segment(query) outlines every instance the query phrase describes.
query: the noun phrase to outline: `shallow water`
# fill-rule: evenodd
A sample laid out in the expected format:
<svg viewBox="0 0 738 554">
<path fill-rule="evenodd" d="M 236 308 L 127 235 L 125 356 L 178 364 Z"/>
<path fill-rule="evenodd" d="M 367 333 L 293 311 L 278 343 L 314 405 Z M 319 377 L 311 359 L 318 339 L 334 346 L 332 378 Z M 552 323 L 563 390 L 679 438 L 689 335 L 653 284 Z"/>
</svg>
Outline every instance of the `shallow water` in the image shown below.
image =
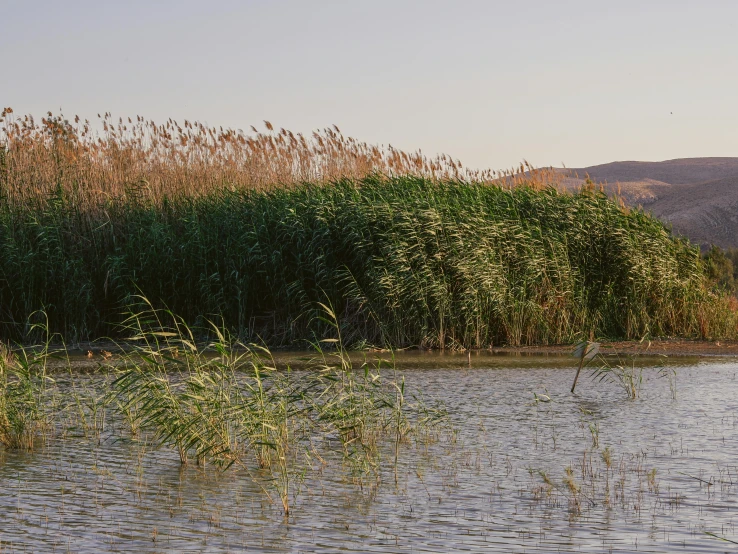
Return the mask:
<svg viewBox="0 0 738 554">
<path fill-rule="evenodd" d="M 380 481 L 358 486 L 334 463 L 307 473 L 287 519 L 242 469 L 181 468 L 176 453 L 122 440 L 109 426 L 100 434 L 72 431 L 31 454 L 0 451 L 0 546 L 10 552 L 186 551 L 191 552 L 316 552 L 320 551 L 391 552 L 487 551 L 501 552 L 736 552 L 738 545 L 708 534 L 738 542 L 738 440 L 738 362 L 727 359 L 670 359 L 667 368 L 675 370 L 677 379 L 662 377 L 664 360 L 642 358 L 643 382 L 639 399 L 629 400 L 615 383 L 594 381 L 584 371 L 574 396 L 569 393 L 574 373 L 572 358 L 474 355 L 470 369 L 465 355 L 403 354 L 397 360 L 409 389 L 445 401 L 455 433 L 444 433 L 435 441 L 410 442 L 402 446 L 396 485 L 392 463 L 385 463 Z M 612 463 L 608 469 L 602 457 L 606 447 Z M 99 375 L 79 376 L 98 383 Z M 567 485 L 566 467 L 572 468 Z"/>
</svg>

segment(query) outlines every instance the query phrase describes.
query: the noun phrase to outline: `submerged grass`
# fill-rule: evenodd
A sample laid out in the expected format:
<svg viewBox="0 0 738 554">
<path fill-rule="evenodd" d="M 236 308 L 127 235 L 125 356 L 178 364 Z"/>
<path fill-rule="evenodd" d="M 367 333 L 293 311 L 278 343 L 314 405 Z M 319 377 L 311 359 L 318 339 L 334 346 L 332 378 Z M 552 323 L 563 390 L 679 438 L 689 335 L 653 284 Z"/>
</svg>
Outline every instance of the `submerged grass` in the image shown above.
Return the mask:
<svg viewBox="0 0 738 554">
<path fill-rule="evenodd" d="M 266 192 L 224 187 L 197 196 L 173 195 L 153 200 L 136 196 L 114 197 L 89 208 L 63 187 L 23 204 L 0 198 L 0 336 L 20 338 L 27 332 L 25 315 L 42 306 L 48 312 L 51 330 L 75 341 L 114 334 L 122 306 L 132 303 L 140 292 L 169 307 L 191 325 L 221 317 L 226 327 L 246 342 L 261 339 L 271 346 L 294 345 L 332 331 L 320 316 L 319 302 L 330 303 L 340 318 L 343 342 L 348 345 L 411 346 L 450 348 L 570 342 L 590 335 L 628 339 L 656 336 L 715 338 L 736 336 L 736 312 L 725 297 L 708 289 L 698 249 L 669 233 L 661 222 L 638 210 L 629 210 L 592 189 L 573 194 L 521 185 L 514 187 L 462 181 L 437 181 L 411 176 L 392 178 L 375 175 L 356 180 L 345 179 L 324 185 L 304 185 Z"/>
</svg>

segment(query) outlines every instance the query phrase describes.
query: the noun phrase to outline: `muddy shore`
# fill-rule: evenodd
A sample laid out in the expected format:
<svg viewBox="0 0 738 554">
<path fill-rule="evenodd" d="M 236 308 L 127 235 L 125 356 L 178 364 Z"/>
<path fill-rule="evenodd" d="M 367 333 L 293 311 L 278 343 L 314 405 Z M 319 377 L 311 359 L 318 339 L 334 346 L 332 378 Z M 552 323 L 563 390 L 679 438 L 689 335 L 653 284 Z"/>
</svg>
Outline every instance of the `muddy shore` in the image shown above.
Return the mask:
<svg viewBox="0 0 738 554">
<path fill-rule="evenodd" d="M 701 356 L 709 357 L 718 356 L 738 356 L 738 341 L 711 341 L 676 339 L 661 339 L 649 341 L 601 341 L 601 350 L 602 354 L 625 355 Z M 505 355 L 515 354 L 530 355 L 569 355 L 575 346 L 571 344 L 563 345 L 533 346 L 496 346 L 482 351 Z M 96 358 L 100 356 L 105 357 L 112 353 L 128 350 L 128 345 L 111 343 L 112 342 L 75 343 L 67 346 L 69 354 L 81 354 Z M 284 351 L 276 348 L 272 350 L 276 353 Z"/>
<path fill-rule="evenodd" d="M 675 339 L 661 339 L 657 340 L 637 342 L 633 341 L 601 342 L 601 352 L 609 354 L 632 355 L 696 356 L 738 356 L 738 341 L 706 341 Z M 557 345 L 553 346 L 496 347 L 491 350 L 496 353 L 547 354 L 567 354 L 572 351 L 573 345 Z"/>
</svg>

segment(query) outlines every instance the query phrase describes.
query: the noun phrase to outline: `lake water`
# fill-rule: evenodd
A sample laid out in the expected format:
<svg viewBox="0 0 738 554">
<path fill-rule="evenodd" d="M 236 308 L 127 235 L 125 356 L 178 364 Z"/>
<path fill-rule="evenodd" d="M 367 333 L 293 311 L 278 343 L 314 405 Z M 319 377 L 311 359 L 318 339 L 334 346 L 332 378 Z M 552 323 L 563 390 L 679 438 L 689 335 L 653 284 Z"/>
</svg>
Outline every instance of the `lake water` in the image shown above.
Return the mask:
<svg viewBox="0 0 738 554">
<path fill-rule="evenodd" d="M 393 463 L 385 463 L 378 480 L 357 485 L 338 464 L 317 465 L 305 475 L 286 518 L 279 502 L 271 503 L 243 469 L 181 468 L 176 453 L 123 439 L 107 427 L 100 434 L 72 432 L 31 453 L 0 450 L 0 551 L 14 552 L 238 552 L 242 551 L 291 552 L 738 552 L 738 515 L 738 362 L 730 359 L 641 359 L 643 381 L 638 399 L 630 400 L 616 383 L 594 381 L 585 369 L 573 396 L 569 391 L 575 370 L 572 358 L 475 355 L 469 368 L 466 356 L 418 353 L 399 355 L 398 366 L 406 379 L 408 392 L 422 390 L 424 397 L 442 399 L 449 413 L 450 429 L 432 440 L 402 444 L 396 480 Z M 100 375 L 78 376 L 100 387 Z"/>
</svg>

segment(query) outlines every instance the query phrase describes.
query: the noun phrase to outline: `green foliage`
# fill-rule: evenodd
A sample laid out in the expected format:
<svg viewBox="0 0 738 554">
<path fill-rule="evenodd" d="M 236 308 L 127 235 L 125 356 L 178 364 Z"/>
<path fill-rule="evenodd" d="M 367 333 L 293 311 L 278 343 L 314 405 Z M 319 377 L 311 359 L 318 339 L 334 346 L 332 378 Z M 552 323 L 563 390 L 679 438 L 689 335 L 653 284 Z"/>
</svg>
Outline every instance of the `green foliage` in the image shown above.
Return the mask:
<svg viewBox="0 0 738 554">
<path fill-rule="evenodd" d="M 47 372 L 48 361 L 54 355 L 49 348 L 50 341 L 45 324 L 33 324 L 32 328 L 38 328 L 47 339 L 43 345 L 20 349 L 15 353 L 0 343 L 0 444 L 7 449 L 33 450 L 37 441 L 47 438 L 50 415 L 53 410 L 49 395 L 48 386 L 52 381 Z"/>
<path fill-rule="evenodd" d="M 642 368 L 636 366 L 634 360 L 630 360 L 630 363 L 624 363 L 612 364 L 608 363 L 606 359 L 602 358 L 603 364 L 593 371 L 593 378 L 597 379 L 601 381 L 607 380 L 621 388 L 629 399 L 635 399 L 639 397 L 640 392 L 643 382 L 643 373 Z"/>
<path fill-rule="evenodd" d="M 735 294 L 736 290 L 736 271 L 738 271 L 738 266 L 734 266 L 734 260 L 738 262 L 738 251 L 724 251 L 718 247 L 713 245 L 710 249 L 704 256 L 706 276 L 713 285 L 721 289 L 730 293 Z"/>
<path fill-rule="evenodd" d="M 493 344 L 563 343 L 591 335 L 629 339 L 645 336 L 733 336 L 736 331 L 734 316 L 720 296 L 707 291 L 699 252 L 686 241 L 671 236 L 662 223 L 640 211 L 624 209 L 603 194 L 586 190 L 574 195 L 522 186 L 511 189 L 485 184 L 374 176 L 357 181 L 345 180 L 323 186 L 308 185 L 265 193 L 227 188 L 201 197 L 173 196 L 156 203 L 134 192 L 107 201 L 103 209 L 91 209 L 60 190 L 45 202 L 34 205 L 0 205 L 0 336 L 21 337 L 26 314 L 43 306 L 49 314 L 51 328 L 72 340 L 113 334 L 121 309 L 141 293 L 166 305 L 192 325 L 217 316 L 243 340 L 262 339 L 271 345 L 294 345 L 331 331 L 330 325 L 320 319 L 319 302 L 330 302 L 340 319 L 344 343 L 388 346 L 483 347 Z"/>
<path fill-rule="evenodd" d="M 211 342 L 196 345 L 193 332 L 182 318 L 165 309 L 155 309 L 145 297 L 139 297 L 121 326 L 129 345 L 101 368 L 104 375 L 116 375 L 115 381 L 96 379 L 93 384 L 73 369 L 68 356 L 54 367 L 54 376 L 68 375 L 68 382 L 60 384 L 49 376 L 48 363 L 57 354 L 50 350 L 46 323 L 30 325 L 48 338 L 43 345 L 12 350 L 0 347 L 0 447 L 29 450 L 58 431 L 62 437 L 81 426 L 85 437 L 99 439 L 106 420 L 111 420 L 109 438 L 130 440 L 176 451 L 183 465 L 194 459 L 201 465 L 209 463 L 224 471 L 234 465 L 246 472 L 271 499 L 274 492 L 288 515 L 304 475 L 316 460 L 321 468 L 331 461 L 348 467 L 350 476 L 363 486 L 364 479 L 380 480 L 380 462 L 393 459 L 396 473 L 400 445 L 413 435 L 418 444 L 425 444 L 446 425 L 446 411 L 406 392 L 404 378 L 398 378 L 392 360 L 366 360 L 357 368 L 341 342 L 339 321 L 329 306 L 323 306 L 322 318 L 340 337 L 314 342 L 316 357 L 296 372 L 288 366 L 279 368 L 267 348 L 239 342 L 221 325 L 210 323 Z M 323 351 L 321 343 L 333 346 L 330 352 Z"/>
<path fill-rule="evenodd" d="M 738 248 L 730 248 L 724 251 L 726 257 L 731 261 L 733 268 L 733 275 L 734 279 L 738 279 Z"/>
<path fill-rule="evenodd" d="M 301 371 L 278 370 L 268 349 L 235 341 L 224 328 L 211 324 L 214 340 L 204 347 L 197 347 L 191 330 L 182 319 L 168 310 L 155 310 L 145 298 L 140 298 L 144 308 L 129 315 L 124 324 L 133 347 L 111 369 L 121 372 L 112 387 L 118 411 L 130 424 L 132 434 L 148 433 L 148 439 L 157 446 L 175 448 L 183 465 L 193 456 L 199 464 L 209 462 L 224 470 L 236 463 L 243 468 L 257 467 L 260 473 L 252 475 L 268 495 L 271 489 L 277 493 L 286 513 L 290 512 L 290 495 L 305 470 L 305 461 L 314 456 L 322 460 L 337 444 L 354 477 L 360 479 L 367 474 L 378 475 L 381 439 L 394 438 L 396 467 L 400 440 L 410 433 L 434 428 L 445 418 L 445 413 L 415 398 L 408 402 L 404 399 L 404 382 L 383 377 L 381 361 L 355 369 L 339 338 L 325 340 L 336 347 L 335 354 L 326 353 L 315 343 L 318 358 Z M 325 305 L 325 319 L 335 330 L 340 328 L 333 312 Z"/>
</svg>

